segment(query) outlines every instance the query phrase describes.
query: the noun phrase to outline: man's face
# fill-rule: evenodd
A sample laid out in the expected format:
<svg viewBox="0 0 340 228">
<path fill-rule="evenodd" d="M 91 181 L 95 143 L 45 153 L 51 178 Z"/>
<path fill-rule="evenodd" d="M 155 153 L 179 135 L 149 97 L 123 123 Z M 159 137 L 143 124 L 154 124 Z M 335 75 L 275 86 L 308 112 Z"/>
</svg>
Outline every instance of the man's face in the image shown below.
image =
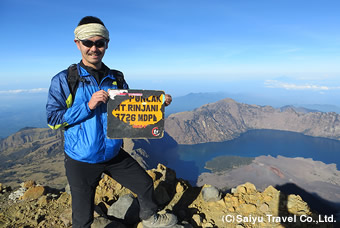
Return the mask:
<svg viewBox="0 0 340 228">
<path fill-rule="evenodd" d="M 82 56 L 82 60 L 84 64 L 85 65 L 91 67 L 95 69 L 100 69 L 102 61 L 102 59 L 108 46 L 108 41 L 103 38 L 103 37 L 99 36 L 95 36 L 93 37 L 92 37 L 82 41 L 76 40 L 75 41 L 79 50 L 81 51 Z M 106 43 L 102 46 L 103 42 L 105 42 Z"/>
</svg>

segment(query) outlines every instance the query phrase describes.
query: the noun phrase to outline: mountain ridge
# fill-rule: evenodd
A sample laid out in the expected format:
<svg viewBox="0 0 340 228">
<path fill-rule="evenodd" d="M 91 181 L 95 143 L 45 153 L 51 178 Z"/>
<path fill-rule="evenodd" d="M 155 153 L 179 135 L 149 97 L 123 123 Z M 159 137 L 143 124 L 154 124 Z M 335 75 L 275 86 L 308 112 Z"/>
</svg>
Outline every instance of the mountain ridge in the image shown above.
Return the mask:
<svg viewBox="0 0 340 228">
<path fill-rule="evenodd" d="M 292 107 L 288 106 L 281 109 L 276 109 L 270 106 L 262 106 L 239 103 L 230 98 L 226 98 L 217 102 L 204 105 L 191 111 L 182 112 L 170 115 L 165 121 L 165 135 L 162 139 L 152 140 L 125 140 L 124 144 L 130 154 L 136 158 L 144 168 L 150 168 L 156 165 L 156 160 L 166 164 L 167 156 L 172 156 L 171 159 L 175 156 L 178 162 L 182 162 L 185 167 L 185 162 L 181 161 L 178 154 L 161 154 L 156 151 L 162 151 L 164 147 L 169 148 L 174 148 L 178 144 L 191 144 L 232 140 L 248 130 L 257 129 L 268 129 L 292 131 L 299 132 L 308 135 L 330 138 L 340 140 L 340 130 L 339 115 L 335 113 L 309 112 L 298 112 Z M 45 128 L 23 128 L 22 130 L 4 139 L 0 140 L 0 177 L 4 183 L 9 183 L 13 185 L 20 183 L 23 178 L 33 175 L 50 181 L 52 177 L 61 176 L 64 174 L 63 164 L 62 131 Z M 58 178 L 57 187 L 61 184 L 65 183 L 65 178 Z"/>
<path fill-rule="evenodd" d="M 239 103 L 230 98 L 226 98 L 217 102 L 204 105 L 192 111 L 183 112 L 170 115 L 165 122 L 165 130 L 175 139 L 178 144 L 193 144 L 211 142 L 218 142 L 232 140 L 248 130 L 259 129 L 282 130 L 296 132 L 315 137 L 322 137 L 340 140 L 340 115 L 333 112 L 328 113 L 318 112 L 297 112 L 293 107 L 287 107 L 283 109 L 276 109 L 270 106 L 262 106 Z"/>
</svg>

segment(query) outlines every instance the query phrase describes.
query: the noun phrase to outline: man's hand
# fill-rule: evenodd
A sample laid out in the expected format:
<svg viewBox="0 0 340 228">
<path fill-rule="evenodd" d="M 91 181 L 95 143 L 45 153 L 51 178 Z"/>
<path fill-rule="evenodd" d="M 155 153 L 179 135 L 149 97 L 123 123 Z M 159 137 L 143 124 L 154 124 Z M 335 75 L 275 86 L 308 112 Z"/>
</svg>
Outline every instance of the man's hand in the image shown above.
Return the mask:
<svg viewBox="0 0 340 228">
<path fill-rule="evenodd" d="M 165 94 L 165 103 L 164 101 L 165 106 L 167 106 L 171 104 L 172 100 L 172 98 L 170 94 Z"/>
<path fill-rule="evenodd" d="M 97 107 L 102 103 L 106 103 L 109 97 L 109 95 L 106 91 L 102 90 L 95 92 L 92 96 L 89 102 L 88 103 L 89 108 L 92 110 L 93 110 Z"/>
</svg>

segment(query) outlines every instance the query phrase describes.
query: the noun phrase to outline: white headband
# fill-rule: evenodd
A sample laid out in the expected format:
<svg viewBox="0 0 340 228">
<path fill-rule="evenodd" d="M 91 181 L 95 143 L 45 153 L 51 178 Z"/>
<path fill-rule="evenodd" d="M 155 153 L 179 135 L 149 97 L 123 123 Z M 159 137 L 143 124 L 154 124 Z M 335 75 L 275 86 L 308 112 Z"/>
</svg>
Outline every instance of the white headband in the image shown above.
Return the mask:
<svg viewBox="0 0 340 228">
<path fill-rule="evenodd" d="M 106 39 L 109 40 L 109 33 L 105 26 L 101 25 L 103 24 L 95 23 L 91 23 L 87 24 L 84 24 L 77 27 L 76 28 L 74 31 L 76 41 L 77 40 L 82 40 L 90 38 L 94 36 L 101 36 Z"/>
</svg>

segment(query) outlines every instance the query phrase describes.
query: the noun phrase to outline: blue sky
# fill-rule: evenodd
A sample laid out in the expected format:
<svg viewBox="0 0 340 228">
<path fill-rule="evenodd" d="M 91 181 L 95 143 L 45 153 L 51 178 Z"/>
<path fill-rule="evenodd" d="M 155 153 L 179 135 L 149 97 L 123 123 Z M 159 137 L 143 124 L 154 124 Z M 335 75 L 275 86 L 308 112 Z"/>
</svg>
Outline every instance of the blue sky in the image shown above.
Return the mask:
<svg viewBox="0 0 340 228">
<path fill-rule="evenodd" d="M 182 95 L 192 92 L 226 91 L 236 93 L 256 93 L 263 96 L 274 94 L 278 96 L 284 92 L 307 98 L 313 94 L 313 99 L 323 98 L 315 102 L 336 104 L 335 95 L 340 95 L 340 2 L 325 0 L 204 0 L 105 0 L 88 1 L 6 0 L 0 0 L 1 30 L 0 81 L 0 95 L 45 91 L 49 85 L 51 77 L 71 64 L 80 61 L 80 54 L 73 41 L 73 31 L 82 16 L 92 15 L 101 18 L 110 32 L 110 44 L 103 61 L 110 67 L 123 71 L 132 89 L 163 89 L 175 95 Z M 312 101 L 300 101 L 307 103 Z"/>
</svg>

